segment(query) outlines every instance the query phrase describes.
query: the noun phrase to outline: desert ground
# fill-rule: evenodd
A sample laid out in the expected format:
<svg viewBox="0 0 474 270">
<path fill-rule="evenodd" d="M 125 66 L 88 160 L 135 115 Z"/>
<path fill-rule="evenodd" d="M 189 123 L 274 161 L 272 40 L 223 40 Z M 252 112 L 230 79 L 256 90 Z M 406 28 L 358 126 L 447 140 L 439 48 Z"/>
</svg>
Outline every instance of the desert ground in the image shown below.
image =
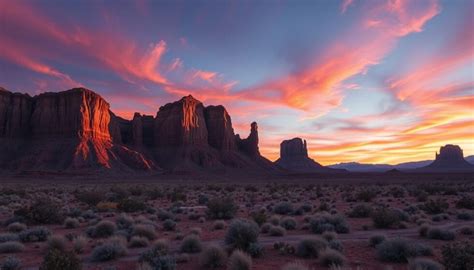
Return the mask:
<svg viewBox="0 0 474 270">
<path fill-rule="evenodd" d="M 121 178 L 100 178 L 81 175 L 37 175 L 29 174 L 6 176 L 0 180 L 0 269 L 230 269 L 281 269 L 288 270 L 311 269 L 421 269 L 471 269 L 474 265 L 474 176 L 467 174 L 382 174 L 306 175 L 265 176 L 252 178 L 189 176 L 148 176 L 137 179 Z"/>
</svg>

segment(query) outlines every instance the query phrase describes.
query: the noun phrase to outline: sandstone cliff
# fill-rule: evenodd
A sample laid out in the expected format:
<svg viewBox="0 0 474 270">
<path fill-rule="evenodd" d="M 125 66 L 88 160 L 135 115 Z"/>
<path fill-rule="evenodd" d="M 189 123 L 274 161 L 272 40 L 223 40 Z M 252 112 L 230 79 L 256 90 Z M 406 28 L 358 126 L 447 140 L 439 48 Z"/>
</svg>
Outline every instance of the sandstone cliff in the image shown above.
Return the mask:
<svg viewBox="0 0 474 270">
<path fill-rule="evenodd" d="M 440 148 L 439 154 L 436 152 L 435 159 L 432 163 L 427 166 L 420 168 L 416 169 L 416 171 L 425 172 L 470 172 L 474 171 L 474 165 L 467 162 L 464 158 L 462 149 L 457 145 L 448 144 Z"/>
</svg>

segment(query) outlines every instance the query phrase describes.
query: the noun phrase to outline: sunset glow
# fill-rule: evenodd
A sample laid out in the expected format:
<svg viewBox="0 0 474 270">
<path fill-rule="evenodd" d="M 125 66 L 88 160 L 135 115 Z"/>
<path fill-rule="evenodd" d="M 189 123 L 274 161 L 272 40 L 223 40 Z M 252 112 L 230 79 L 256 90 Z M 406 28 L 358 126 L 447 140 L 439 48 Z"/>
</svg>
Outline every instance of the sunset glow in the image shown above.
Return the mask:
<svg viewBox="0 0 474 270">
<path fill-rule="evenodd" d="M 136 112 L 155 116 L 160 106 L 190 94 L 208 105 L 224 105 L 231 116 L 235 132 L 247 137 L 251 121 L 259 122 L 260 153 L 273 161 L 279 157 L 279 145 L 282 140 L 298 137 L 306 139 L 310 156 L 324 165 L 342 162 L 386 163 L 393 164 L 409 161 L 432 159 L 441 145 L 458 144 L 466 156 L 474 153 L 474 1 L 452 0 L 409 0 L 273 1 L 219 1 L 215 0 L 181 1 L 23 1 L 0 0 L 0 86 L 12 91 L 33 95 L 47 91 L 57 92 L 80 86 L 91 89 L 102 95 L 110 104 L 114 113 L 128 119 Z"/>
</svg>

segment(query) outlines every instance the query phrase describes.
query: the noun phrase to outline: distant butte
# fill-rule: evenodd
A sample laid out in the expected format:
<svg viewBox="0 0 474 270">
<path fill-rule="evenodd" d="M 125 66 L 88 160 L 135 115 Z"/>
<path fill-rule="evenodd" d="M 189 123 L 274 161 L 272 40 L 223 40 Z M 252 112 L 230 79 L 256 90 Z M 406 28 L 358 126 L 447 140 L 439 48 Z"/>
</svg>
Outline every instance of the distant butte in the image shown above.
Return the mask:
<svg viewBox="0 0 474 270">
<path fill-rule="evenodd" d="M 45 93 L 32 97 L 26 94 L 12 93 L 0 87 L 0 169 L 18 171 L 26 170 L 109 171 L 142 171 L 147 172 L 205 170 L 215 172 L 226 172 L 245 168 L 247 172 L 275 171 L 275 166 L 258 152 L 258 134 L 256 123 L 252 123 L 249 138 L 242 139 L 234 133 L 230 116 L 223 106 L 206 106 L 191 96 L 184 97 L 178 101 L 164 105 L 158 111 L 155 117 L 135 113 L 133 120 L 125 120 L 113 114 L 108 103 L 99 95 L 83 87 L 55 93 Z"/>
</svg>

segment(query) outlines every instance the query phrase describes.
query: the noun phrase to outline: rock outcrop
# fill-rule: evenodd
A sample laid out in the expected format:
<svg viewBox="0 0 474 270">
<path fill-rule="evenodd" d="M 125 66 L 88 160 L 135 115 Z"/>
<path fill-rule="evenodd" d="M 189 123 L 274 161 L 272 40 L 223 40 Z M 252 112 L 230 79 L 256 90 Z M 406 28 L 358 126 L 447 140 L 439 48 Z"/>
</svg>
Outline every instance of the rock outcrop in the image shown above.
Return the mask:
<svg viewBox="0 0 474 270">
<path fill-rule="evenodd" d="M 244 168 L 248 171 L 266 171 L 275 169 L 272 163 L 260 155 L 258 148 L 258 137 L 257 124 L 252 122 L 250 134 L 245 140 L 234 134 L 230 116 L 223 106 L 206 106 L 191 96 L 187 96 L 178 101 L 164 105 L 160 108 L 155 117 L 136 113 L 131 121 L 117 116 L 110 111 L 109 104 L 99 95 L 88 89 L 78 88 L 56 93 L 44 93 L 33 97 L 23 94 L 12 93 L 0 88 L 0 169 L 27 170 L 83 170 L 98 169 L 126 171 L 156 171 L 162 168 L 171 171 L 209 170 L 219 172 Z"/>
<path fill-rule="evenodd" d="M 146 170 L 154 168 L 153 163 L 145 158 L 139 153 L 120 145 L 115 145 L 111 130 L 117 131 L 117 123 L 113 121 L 114 117 L 109 110 L 109 104 L 97 94 L 87 89 L 78 88 L 58 93 L 45 93 L 34 97 L 2 91 L 0 108 L 2 127 L 0 147 L 2 150 L 0 156 L 0 167 L 19 170 L 77 170 L 106 168 L 111 169 L 131 170 L 135 169 Z"/>
<path fill-rule="evenodd" d="M 303 173 L 330 172 L 337 172 L 338 170 L 325 167 L 320 164 L 312 159 L 308 155 L 307 145 L 306 141 L 299 138 L 294 138 L 290 140 L 284 140 L 280 145 L 280 158 L 274 163 L 278 166 L 284 169 L 292 172 Z"/>
<path fill-rule="evenodd" d="M 435 159 L 432 163 L 427 166 L 417 169 L 417 171 L 428 172 L 470 172 L 474 171 L 474 165 L 467 162 L 464 158 L 463 154 L 463 150 L 457 145 L 448 144 L 440 148 L 439 154 L 436 152 Z"/>
</svg>

